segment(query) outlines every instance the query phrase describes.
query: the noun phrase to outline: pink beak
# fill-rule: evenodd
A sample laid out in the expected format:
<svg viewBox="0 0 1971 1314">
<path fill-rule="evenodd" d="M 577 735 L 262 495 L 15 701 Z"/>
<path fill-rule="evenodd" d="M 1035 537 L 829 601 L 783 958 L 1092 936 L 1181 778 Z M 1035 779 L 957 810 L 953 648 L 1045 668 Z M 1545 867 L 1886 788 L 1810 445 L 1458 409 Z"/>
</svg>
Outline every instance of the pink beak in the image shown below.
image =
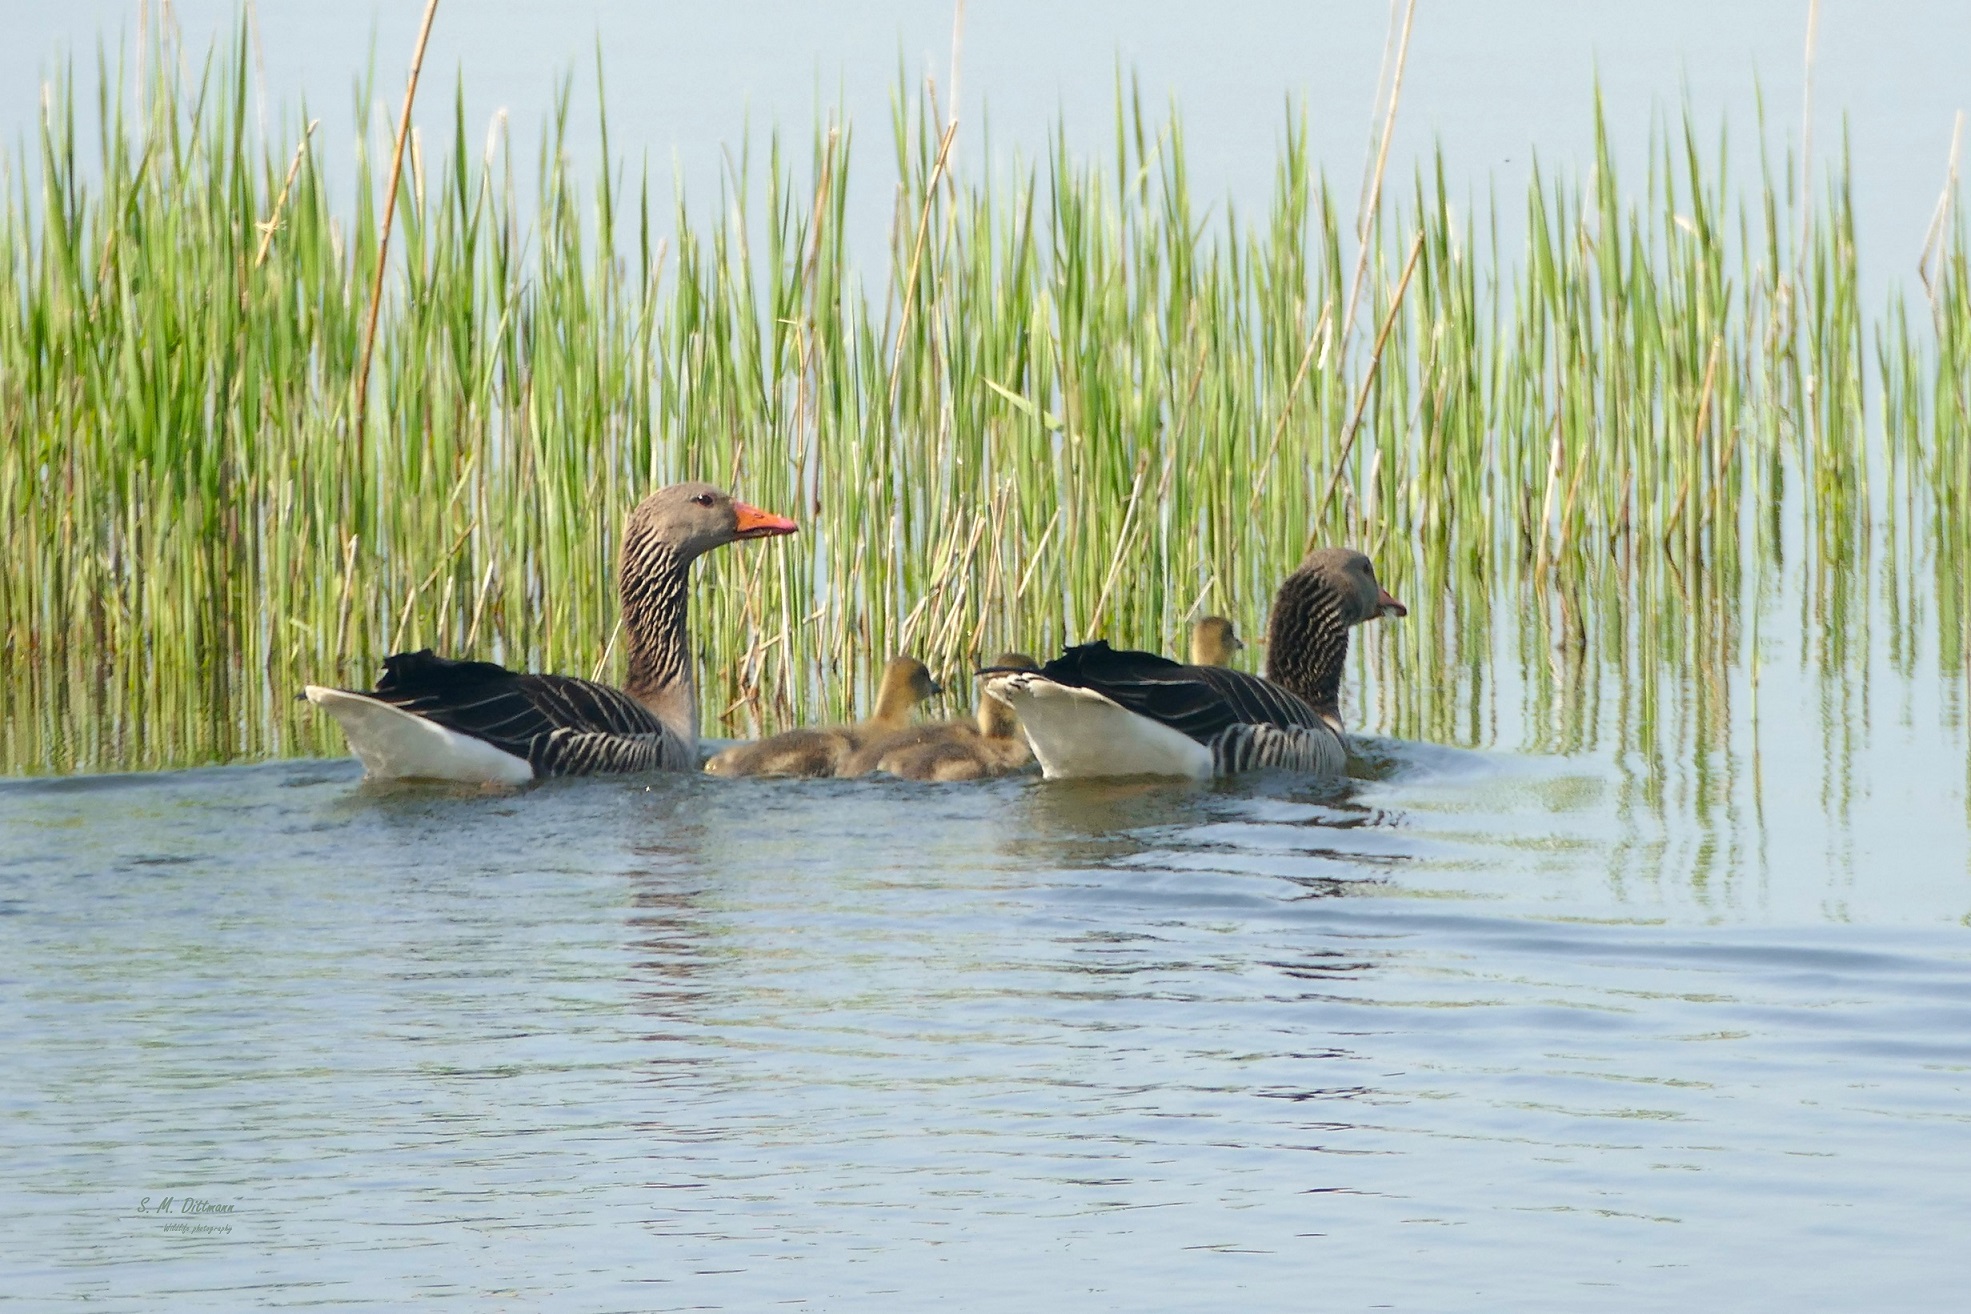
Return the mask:
<svg viewBox="0 0 1971 1314">
<path fill-rule="evenodd" d="M 1407 608 L 1399 602 L 1385 589 L 1379 588 L 1378 610 L 1377 617 L 1402 617 L 1407 616 Z"/>
</svg>

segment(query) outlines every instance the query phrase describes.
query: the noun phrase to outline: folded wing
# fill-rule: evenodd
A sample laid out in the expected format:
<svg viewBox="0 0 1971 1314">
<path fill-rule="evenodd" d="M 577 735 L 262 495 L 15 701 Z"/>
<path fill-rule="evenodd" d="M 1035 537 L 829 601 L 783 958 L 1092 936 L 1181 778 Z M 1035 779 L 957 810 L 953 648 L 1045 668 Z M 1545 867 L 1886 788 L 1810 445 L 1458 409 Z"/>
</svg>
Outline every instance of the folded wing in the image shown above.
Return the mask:
<svg viewBox="0 0 1971 1314">
<path fill-rule="evenodd" d="M 574 677 L 516 674 L 494 663 L 441 658 L 426 650 L 386 657 L 384 672 L 371 696 L 530 762 L 540 776 L 645 769 L 687 764 L 671 762 L 686 750 L 651 711 L 622 690 Z"/>
<path fill-rule="evenodd" d="M 1308 703 L 1275 684 L 1243 672 L 1215 666 L 1187 666 L 1150 653 L 1112 649 L 1106 640 L 1072 647 L 1040 669 L 1040 673 L 1056 683 L 1095 691 L 1130 711 L 1170 727 L 1203 744 L 1211 744 L 1233 726 L 1263 726 L 1330 733 L 1324 721 Z"/>
</svg>

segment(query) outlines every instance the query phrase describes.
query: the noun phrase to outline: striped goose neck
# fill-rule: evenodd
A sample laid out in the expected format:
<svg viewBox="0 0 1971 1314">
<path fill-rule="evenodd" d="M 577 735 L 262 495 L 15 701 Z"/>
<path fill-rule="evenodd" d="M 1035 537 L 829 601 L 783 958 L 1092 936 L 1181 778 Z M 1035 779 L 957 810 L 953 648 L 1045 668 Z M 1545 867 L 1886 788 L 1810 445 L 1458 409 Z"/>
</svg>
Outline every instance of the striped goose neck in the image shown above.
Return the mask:
<svg viewBox="0 0 1971 1314">
<path fill-rule="evenodd" d="M 1303 699 L 1332 724 L 1339 725 L 1339 690 L 1348 649 L 1348 623 L 1344 612 L 1345 596 L 1334 584 L 1304 569 L 1289 576 L 1278 590 L 1270 622 L 1266 677 Z"/>
<path fill-rule="evenodd" d="M 668 542 L 634 527 L 625 539 L 620 568 L 619 595 L 628 659 L 627 691 L 676 733 L 695 745 L 697 738 L 697 705 L 687 633 L 688 561 Z"/>
</svg>

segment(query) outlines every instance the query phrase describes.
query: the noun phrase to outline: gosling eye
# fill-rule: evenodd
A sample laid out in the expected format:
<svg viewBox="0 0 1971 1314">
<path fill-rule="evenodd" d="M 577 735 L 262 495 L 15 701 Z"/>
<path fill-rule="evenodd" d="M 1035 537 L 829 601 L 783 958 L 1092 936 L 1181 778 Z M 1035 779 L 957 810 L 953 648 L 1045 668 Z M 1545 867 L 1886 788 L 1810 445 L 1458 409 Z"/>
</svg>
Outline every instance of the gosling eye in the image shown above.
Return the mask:
<svg viewBox="0 0 1971 1314">
<path fill-rule="evenodd" d="M 689 500 L 696 504 L 705 507 L 710 507 L 715 503 L 715 499 L 713 495 L 709 493 L 702 493 L 694 496 Z"/>
</svg>

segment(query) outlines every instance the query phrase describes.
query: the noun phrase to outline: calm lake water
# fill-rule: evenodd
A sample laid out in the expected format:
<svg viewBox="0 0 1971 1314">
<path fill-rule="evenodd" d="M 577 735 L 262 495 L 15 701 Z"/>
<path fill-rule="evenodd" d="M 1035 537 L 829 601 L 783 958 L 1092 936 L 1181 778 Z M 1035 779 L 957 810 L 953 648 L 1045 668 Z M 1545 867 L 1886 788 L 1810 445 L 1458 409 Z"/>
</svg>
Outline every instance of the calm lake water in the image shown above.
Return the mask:
<svg viewBox="0 0 1971 1314">
<path fill-rule="evenodd" d="M 1628 882 L 1602 764 L 1373 745 L 1382 778 L 1327 789 L 1275 778 L 1219 787 L 1007 781 L 974 788 L 657 779 L 558 782 L 512 797 L 364 785 L 353 764 L 312 762 L 9 785 L 0 791 L 5 1009 L 6 1293 L 35 1308 L 416 1307 L 612 1310 L 823 1308 L 1955 1309 L 1971 1269 L 1960 1226 L 1971 1203 L 1971 946 L 1945 908 L 1842 880 L 1804 866 L 1702 892 L 1667 870 Z M 1945 881 L 1965 904 L 1962 861 Z"/>
</svg>

